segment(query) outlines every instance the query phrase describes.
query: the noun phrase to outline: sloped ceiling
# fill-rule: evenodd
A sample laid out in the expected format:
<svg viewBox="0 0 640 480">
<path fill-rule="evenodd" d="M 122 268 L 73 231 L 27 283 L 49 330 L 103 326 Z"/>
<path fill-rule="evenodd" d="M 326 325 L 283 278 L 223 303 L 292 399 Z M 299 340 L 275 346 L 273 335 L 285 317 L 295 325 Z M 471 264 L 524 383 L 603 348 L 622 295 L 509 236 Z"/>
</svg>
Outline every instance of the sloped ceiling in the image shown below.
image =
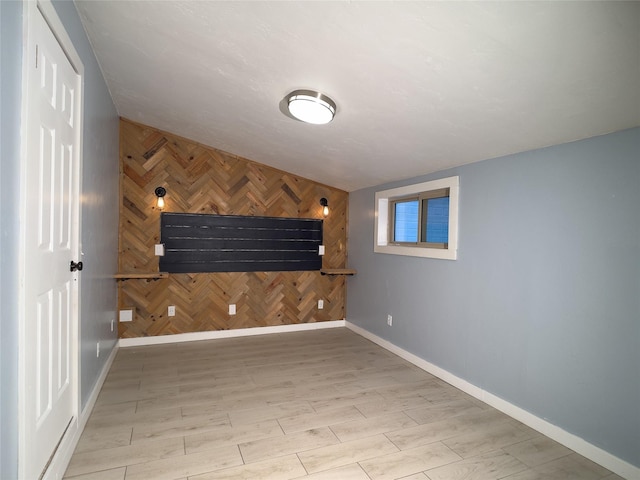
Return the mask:
<svg viewBox="0 0 640 480">
<path fill-rule="evenodd" d="M 76 4 L 120 115 L 277 168 L 348 191 L 423 174 L 489 158 L 598 135 L 640 125 L 640 2 L 334 2 L 92 1 L 76 0 Z M 333 98 L 339 107 L 335 119 L 324 127 L 305 124 L 283 115 L 281 103 L 286 94 L 298 88 L 317 89 Z"/>
</svg>

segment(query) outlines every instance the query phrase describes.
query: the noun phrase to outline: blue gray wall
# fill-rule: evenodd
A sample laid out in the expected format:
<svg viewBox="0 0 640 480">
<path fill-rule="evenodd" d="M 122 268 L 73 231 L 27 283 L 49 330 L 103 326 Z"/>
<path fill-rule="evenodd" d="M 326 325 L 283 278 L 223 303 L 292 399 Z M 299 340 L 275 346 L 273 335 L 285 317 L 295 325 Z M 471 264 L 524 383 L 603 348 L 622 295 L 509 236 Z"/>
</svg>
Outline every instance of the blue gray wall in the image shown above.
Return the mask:
<svg viewBox="0 0 640 480">
<path fill-rule="evenodd" d="M 572 433 L 638 467 L 640 463 L 640 128 L 481 162 L 438 173 L 350 193 L 348 263 L 359 272 L 348 283 L 348 320 L 408 351 Z M 460 180 L 459 258 L 455 261 L 427 259 L 373 253 L 375 191 L 459 174 Z M 387 314 L 393 314 L 393 327 L 386 326 Z"/>
<path fill-rule="evenodd" d="M 21 84 L 22 52 L 22 2 L 0 1 L 0 479 L 12 479 L 17 477 L 18 405 L 18 287 L 16 280 L 18 252 L 19 222 L 18 214 L 19 194 L 19 183 Z"/>
<path fill-rule="evenodd" d="M 118 195 L 118 116 L 72 1 L 54 2 L 54 6 L 84 64 L 85 70 L 83 154 L 82 239 L 86 267 L 82 274 L 80 344 L 81 366 L 81 398 L 84 406 L 116 341 L 116 332 L 110 332 L 110 320 L 116 318 L 116 287 L 112 276 L 117 267 Z M 22 220 L 18 217 L 22 70 L 23 2 L 2 0 L 0 4 L 1 75 L 0 80 L 1 104 L 0 149 L 0 389 L 0 479 L 9 480 L 17 478 L 18 402 L 18 311 L 16 274 L 19 245 L 19 225 Z M 96 344 L 101 341 L 101 357 L 96 359 Z"/>
</svg>

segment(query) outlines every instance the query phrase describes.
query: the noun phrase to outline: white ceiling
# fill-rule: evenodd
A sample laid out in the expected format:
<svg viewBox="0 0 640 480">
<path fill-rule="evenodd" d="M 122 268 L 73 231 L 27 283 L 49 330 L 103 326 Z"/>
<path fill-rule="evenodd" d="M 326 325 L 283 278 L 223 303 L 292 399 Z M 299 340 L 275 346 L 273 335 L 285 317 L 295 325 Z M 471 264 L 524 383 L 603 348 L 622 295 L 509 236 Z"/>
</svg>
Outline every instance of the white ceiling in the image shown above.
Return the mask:
<svg viewBox="0 0 640 480">
<path fill-rule="evenodd" d="M 580 139 L 640 125 L 640 2 L 334 2 L 75 1 L 120 115 L 274 167 L 349 191 L 502 155 Z M 284 95 L 299 88 L 314 88 L 332 97 L 339 107 L 334 121 L 322 126 L 305 124 L 285 116 L 280 110 Z"/>
</svg>

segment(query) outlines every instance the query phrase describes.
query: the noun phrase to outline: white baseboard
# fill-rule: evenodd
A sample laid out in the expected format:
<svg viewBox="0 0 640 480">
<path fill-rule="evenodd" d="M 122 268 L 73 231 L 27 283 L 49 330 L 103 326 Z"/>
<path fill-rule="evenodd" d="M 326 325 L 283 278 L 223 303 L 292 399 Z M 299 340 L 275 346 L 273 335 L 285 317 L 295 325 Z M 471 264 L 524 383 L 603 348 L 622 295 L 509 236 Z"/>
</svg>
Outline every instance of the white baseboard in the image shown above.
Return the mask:
<svg viewBox="0 0 640 480">
<path fill-rule="evenodd" d="M 84 408 L 79 414 L 77 419 L 69 426 L 69 430 L 62 441 L 58 450 L 52 460 L 44 475 L 42 480 L 57 480 L 62 479 L 92 411 L 104 382 L 116 356 L 119 346 L 116 342 L 100 374 Z"/>
<path fill-rule="evenodd" d="M 327 321 L 310 323 L 274 326 L 248 328 L 228 330 L 212 331 L 188 333 L 169 335 L 147 337 L 129 338 L 123 338 L 119 340 L 119 346 L 123 348 L 135 346 L 154 345 L 174 343 L 217 339 L 269 334 L 314 330 L 341 327 L 345 327 L 345 320 L 337 320 L 333 321 Z"/>
<path fill-rule="evenodd" d="M 93 410 L 99 394 L 114 361 L 119 349 L 119 345 L 117 341 L 111 352 L 93 388 L 85 406 L 80 416 L 81 431 L 83 430 L 89 417 Z"/>
<path fill-rule="evenodd" d="M 640 479 L 640 468 L 633 465 L 539 417 L 501 398 L 496 396 L 441 368 L 346 320 L 345 326 L 356 333 L 368 339 L 431 374 L 454 386 L 552 439 L 572 450 L 626 479 Z"/>
</svg>

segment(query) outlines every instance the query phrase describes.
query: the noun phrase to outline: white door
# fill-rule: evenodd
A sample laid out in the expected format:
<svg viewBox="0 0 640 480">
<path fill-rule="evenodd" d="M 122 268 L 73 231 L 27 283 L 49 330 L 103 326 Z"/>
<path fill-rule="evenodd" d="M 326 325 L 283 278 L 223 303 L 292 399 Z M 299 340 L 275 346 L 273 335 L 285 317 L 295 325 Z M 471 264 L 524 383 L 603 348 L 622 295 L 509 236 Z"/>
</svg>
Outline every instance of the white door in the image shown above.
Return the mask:
<svg viewBox="0 0 640 480">
<path fill-rule="evenodd" d="M 23 215 L 22 266 L 24 377 L 20 467 L 21 477 L 29 480 L 40 478 L 60 445 L 68 428 L 77 423 L 78 411 L 77 347 L 79 273 L 70 271 L 70 261 L 79 261 L 79 208 L 80 112 L 81 78 L 74 68 L 39 10 L 31 26 L 35 34 L 35 50 L 28 61 L 26 122 L 27 128 L 26 152 L 23 169 Z"/>
</svg>

